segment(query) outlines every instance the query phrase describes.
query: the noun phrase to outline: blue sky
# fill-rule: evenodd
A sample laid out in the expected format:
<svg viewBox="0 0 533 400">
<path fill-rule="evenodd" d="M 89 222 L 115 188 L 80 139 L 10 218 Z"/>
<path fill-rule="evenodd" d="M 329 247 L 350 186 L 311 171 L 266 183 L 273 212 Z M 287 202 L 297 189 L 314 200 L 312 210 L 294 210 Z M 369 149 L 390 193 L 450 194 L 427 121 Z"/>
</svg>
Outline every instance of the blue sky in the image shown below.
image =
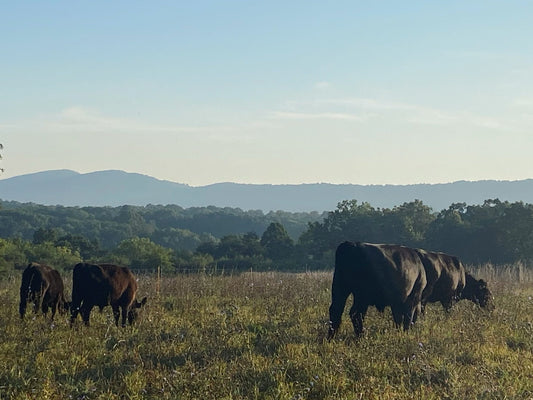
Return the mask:
<svg viewBox="0 0 533 400">
<path fill-rule="evenodd" d="M 533 50 L 532 1 L 449 1 L 445 2 L 273 1 L 263 2 L 248 1 L 140 2 L 131 1 L 53 2 L 0 2 L 0 141 L 4 146 L 0 165 L 5 170 L 1 178 L 52 169 L 71 169 L 83 173 L 108 169 L 120 169 L 196 186 L 225 181 L 252 183 L 315 183 L 397 184 L 449 182 L 461 180 L 533 178 Z"/>
</svg>

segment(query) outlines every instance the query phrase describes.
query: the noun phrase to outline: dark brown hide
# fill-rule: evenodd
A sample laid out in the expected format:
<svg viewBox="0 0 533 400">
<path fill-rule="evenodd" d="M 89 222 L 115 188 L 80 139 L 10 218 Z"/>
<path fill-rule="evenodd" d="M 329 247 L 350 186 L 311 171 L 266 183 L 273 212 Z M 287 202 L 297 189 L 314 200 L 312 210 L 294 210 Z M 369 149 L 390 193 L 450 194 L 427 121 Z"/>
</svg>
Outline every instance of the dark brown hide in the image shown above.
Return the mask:
<svg viewBox="0 0 533 400">
<path fill-rule="evenodd" d="M 64 287 L 62 279 L 58 271 L 46 265 L 32 262 L 27 266 L 23 272 L 20 290 L 20 296 L 19 311 L 21 318 L 24 318 L 27 306 L 27 302 L 33 303 L 35 313 L 40 309 L 46 315 L 50 307 L 52 311 L 51 318 L 53 319 L 57 310 L 63 311 L 66 303 L 64 296 Z"/>
<path fill-rule="evenodd" d="M 126 326 L 126 318 L 131 325 L 136 315 L 135 309 L 140 307 L 146 303 L 146 297 L 140 303 L 136 299 L 136 294 L 138 286 L 134 276 L 128 268 L 111 264 L 97 264 L 79 263 L 74 267 L 73 274 L 73 286 L 71 312 L 71 324 L 73 324 L 79 312 L 85 324 L 89 325 L 90 312 L 94 306 L 98 306 L 101 310 L 109 304 L 112 308 L 117 327 L 121 312 L 122 316 L 121 322 L 122 326 Z"/>
<path fill-rule="evenodd" d="M 363 320 L 369 306 L 375 306 L 379 311 L 383 311 L 386 307 L 390 305 L 395 323 L 398 327 L 403 323 L 404 330 L 409 329 L 416 312 L 420 309 L 422 292 L 426 285 L 426 277 L 424 267 L 417 252 L 413 249 L 395 245 L 344 242 L 337 247 L 335 258 L 335 268 L 332 286 L 332 302 L 329 310 L 330 320 L 328 339 L 332 338 L 339 328 L 346 301 L 351 293 L 353 296 L 353 305 L 350 310 L 350 315 L 356 336 L 360 336 L 363 330 Z"/>
</svg>

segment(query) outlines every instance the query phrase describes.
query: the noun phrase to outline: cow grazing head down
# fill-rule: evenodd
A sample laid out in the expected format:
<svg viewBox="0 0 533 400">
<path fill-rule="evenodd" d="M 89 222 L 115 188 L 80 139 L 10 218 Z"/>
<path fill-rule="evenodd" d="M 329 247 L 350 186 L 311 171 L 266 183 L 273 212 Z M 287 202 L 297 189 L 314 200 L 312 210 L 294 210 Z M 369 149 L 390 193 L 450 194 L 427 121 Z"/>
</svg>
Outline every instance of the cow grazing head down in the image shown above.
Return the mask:
<svg viewBox="0 0 533 400">
<path fill-rule="evenodd" d="M 144 297 L 140 302 L 136 300 L 135 301 L 128 312 L 128 322 L 131 326 L 137 318 L 138 316 L 138 311 L 136 311 L 146 304 L 147 300 L 147 297 Z"/>
<path fill-rule="evenodd" d="M 131 325 L 137 316 L 137 309 L 146 304 L 146 297 L 140 303 L 136 299 L 136 295 L 138 287 L 135 277 L 130 270 L 126 267 L 110 264 L 99 264 L 79 263 L 74 267 L 73 274 L 73 283 L 71 313 L 71 326 L 77 318 L 78 313 L 80 313 L 85 324 L 89 326 L 89 320 L 91 311 L 94 306 L 99 307 L 101 311 L 105 306 L 110 305 L 112 309 L 116 325 L 118 326 L 120 316 L 122 326 L 126 326 L 126 319 Z"/>
<path fill-rule="evenodd" d="M 62 279 L 58 271 L 46 265 L 32 262 L 26 268 L 23 272 L 20 290 L 20 298 L 19 309 L 20 317 L 24 318 L 28 302 L 33 303 L 34 312 L 38 312 L 40 308 L 45 316 L 50 308 L 51 310 L 51 319 L 54 318 L 56 311 L 63 313 L 67 304 L 64 297 L 64 287 Z"/>
<path fill-rule="evenodd" d="M 470 300 L 482 307 L 490 310 L 494 309 L 493 296 L 486 283 L 482 278 L 478 280 L 468 273 L 466 273 L 466 284 L 461 294 L 461 298 Z"/>
</svg>

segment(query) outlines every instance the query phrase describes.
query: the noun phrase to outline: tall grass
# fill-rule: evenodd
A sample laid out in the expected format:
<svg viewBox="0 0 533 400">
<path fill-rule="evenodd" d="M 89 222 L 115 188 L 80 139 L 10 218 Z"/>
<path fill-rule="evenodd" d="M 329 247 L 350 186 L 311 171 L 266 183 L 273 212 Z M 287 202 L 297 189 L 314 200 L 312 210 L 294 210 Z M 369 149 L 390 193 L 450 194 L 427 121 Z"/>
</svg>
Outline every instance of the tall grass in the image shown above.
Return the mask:
<svg viewBox="0 0 533 400">
<path fill-rule="evenodd" d="M 490 314 L 469 302 L 459 302 L 449 314 L 439 306 L 430 304 L 426 314 L 408 334 L 394 328 L 389 309 L 383 315 L 372 309 L 365 320 L 365 335 L 356 341 L 346 313 L 338 336 L 331 342 L 324 341 L 330 300 L 331 273 L 251 273 L 229 276 L 189 275 L 163 277 L 158 293 L 156 277 L 140 276 L 140 296 L 149 296 L 149 302 L 135 325 L 124 329 L 115 327 L 111 311 L 93 312 L 90 328 L 80 322 L 71 330 L 66 315 L 56 317 L 53 323 L 31 313 L 21 322 L 17 312 L 19 277 L 0 282 L 0 398 L 5 399 L 414 399 L 533 399 L 533 287 L 530 270 L 523 266 L 521 282 L 514 275 L 486 265 L 474 272 L 488 280 L 495 296 L 496 309 Z"/>
</svg>

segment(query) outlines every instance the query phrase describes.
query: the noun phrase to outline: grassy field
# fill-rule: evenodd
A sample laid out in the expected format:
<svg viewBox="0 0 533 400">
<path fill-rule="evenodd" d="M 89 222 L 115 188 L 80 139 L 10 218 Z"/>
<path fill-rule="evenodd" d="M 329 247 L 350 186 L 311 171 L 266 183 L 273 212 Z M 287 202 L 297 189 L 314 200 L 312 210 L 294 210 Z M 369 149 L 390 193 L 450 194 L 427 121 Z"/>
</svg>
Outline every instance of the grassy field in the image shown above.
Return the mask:
<svg viewBox="0 0 533 400">
<path fill-rule="evenodd" d="M 427 399 L 533 399 L 533 284 L 529 271 L 521 265 L 502 271 L 483 267 L 477 274 L 488 279 L 495 296 L 496 308 L 491 314 L 466 301 L 458 303 L 449 315 L 436 305 L 429 306 L 426 314 L 408 334 L 394 328 L 389 310 L 381 314 L 372 309 L 365 320 L 366 333 L 356 341 L 346 312 L 338 336 L 330 343 L 324 341 L 330 298 L 331 273 L 284 274 L 280 273 L 248 273 L 232 276 L 184 275 L 163 278 L 158 295 L 156 278 L 141 276 L 139 296 L 149 296 L 149 302 L 136 325 L 124 329 L 115 327 L 109 307 L 101 313 L 93 311 L 90 328 L 79 324 L 71 330 L 66 315 L 58 316 L 53 323 L 31 313 L 21 323 L 18 313 L 19 277 L 0 282 L 0 399 Z"/>
</svg>

